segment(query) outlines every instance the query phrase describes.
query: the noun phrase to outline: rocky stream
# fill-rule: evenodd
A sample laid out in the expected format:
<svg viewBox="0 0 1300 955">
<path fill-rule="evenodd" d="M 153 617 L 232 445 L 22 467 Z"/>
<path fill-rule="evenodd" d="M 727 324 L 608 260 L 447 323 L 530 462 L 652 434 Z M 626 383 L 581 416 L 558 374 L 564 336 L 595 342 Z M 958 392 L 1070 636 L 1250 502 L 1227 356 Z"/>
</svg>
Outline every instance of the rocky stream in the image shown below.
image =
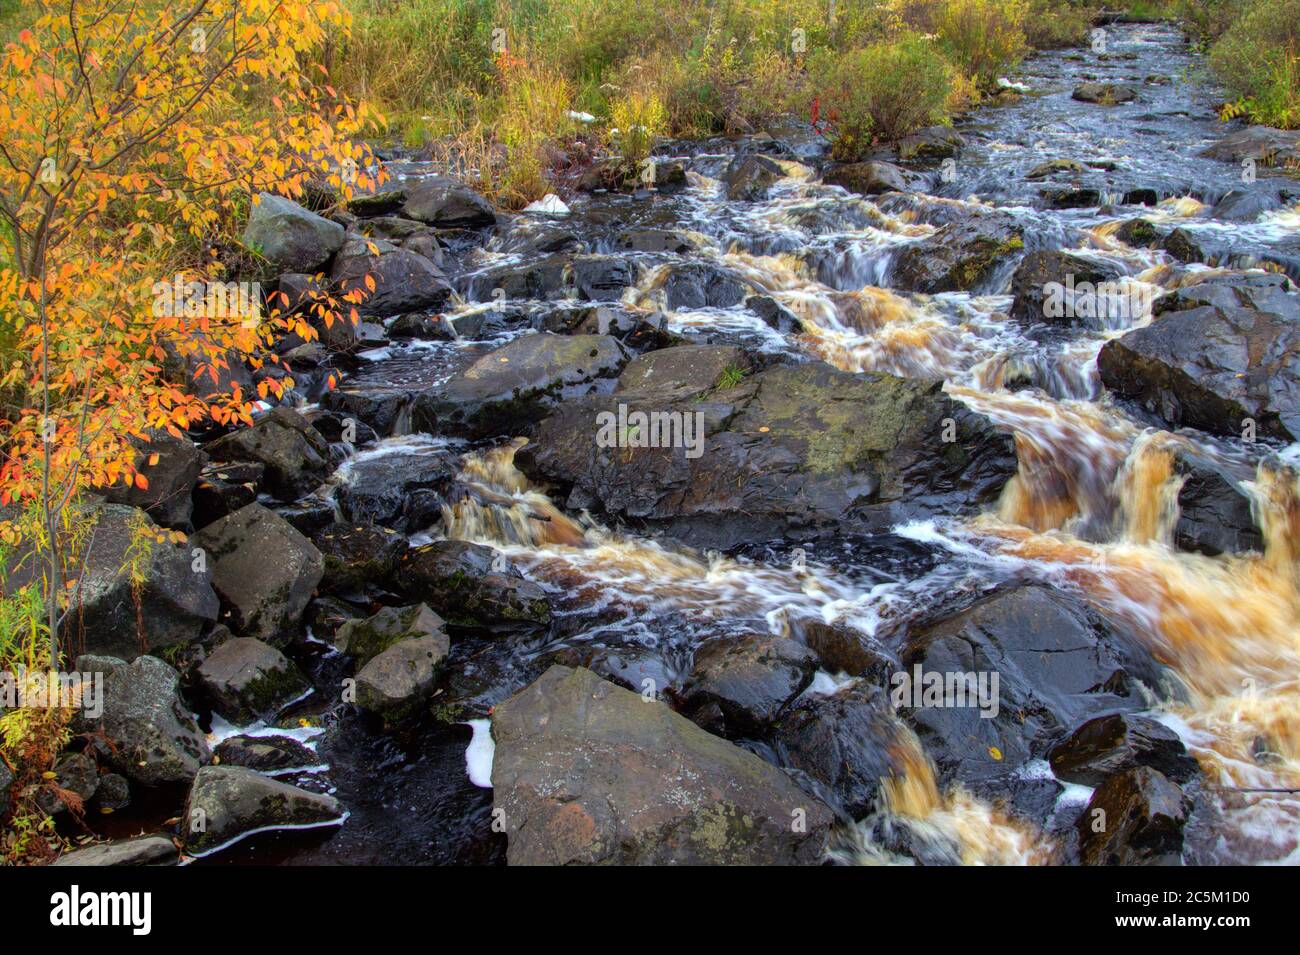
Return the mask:
<svg viewBox="0 0 1300 955">
<path fill-rule="evenodd" d="M 417 157 L 391 153 L 383 191 L 328 219 L 268 196 L 248 230 L 282 270 L 278 288 L 300 302 L 321 270 L 343 285 L 377 277 L 360 326 L 323 328 L 320 342 L 285 343 L 297 389 L 252 427 L 193 444 L 160 440 L 150 488 L 113 497 L 80 620 L 78 670 L 106 672 L 100 760 L 66 756 L 61 785 L 85 775 L 93 830 L 110 838 L 160 836 L 81 852 L 139 861 L 185 859 L 204 864 L 799 863 L 1007 864 L 1300 862 L 1300 291 L 1300 187 L 1278 167 L 1300 158 L 1300 137 L 1220 122 L 1194 52 L 1170 25 L 1110 25 L 1105 52 L 1066 49 L 1032 56 L 993 105 L 846 167 L 806 125 L 658 149 L 653 189 L 603 190 L 599 167 L 545 210 L 503 215 Z M 156 551 L 139 608 L 130 605 L 112 560 L 137 506 L 190 541 Z M 978 706 L 895 689 L 926 674 L 971 675 Z"/>
</svg>

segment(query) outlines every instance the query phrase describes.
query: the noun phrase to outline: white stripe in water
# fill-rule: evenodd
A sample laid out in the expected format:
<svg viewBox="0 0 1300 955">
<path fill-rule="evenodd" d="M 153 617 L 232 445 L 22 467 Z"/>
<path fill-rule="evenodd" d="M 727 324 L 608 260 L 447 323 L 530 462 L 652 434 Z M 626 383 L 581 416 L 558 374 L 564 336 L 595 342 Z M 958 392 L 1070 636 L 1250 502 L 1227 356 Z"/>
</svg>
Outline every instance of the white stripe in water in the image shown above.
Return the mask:
<svg viewBox="0 0 1300 955">
<path fill-rule="evenodd" d="M 308 830 L 329 827 L 342 826 L 350 816 L 349 812 L 345 812 L 337 818 L 313 823 L 262 827 L 242 833 L 230 840 L 213 848 L 199 852 L 187 853 L 188 860 L 192 860 L 209 857 L 251 837 L 262 833 L 275 831 Z"/>
<path fill-rule="evenodd" d="M 477 719 L 466 722 L 474 732 L 465 754 L 468 777 L 473 784 L 481 788 L 492 788 L 491 777 L 495 746 L 491 733 L 491 721 L 487 719 Z"/>
</svg>

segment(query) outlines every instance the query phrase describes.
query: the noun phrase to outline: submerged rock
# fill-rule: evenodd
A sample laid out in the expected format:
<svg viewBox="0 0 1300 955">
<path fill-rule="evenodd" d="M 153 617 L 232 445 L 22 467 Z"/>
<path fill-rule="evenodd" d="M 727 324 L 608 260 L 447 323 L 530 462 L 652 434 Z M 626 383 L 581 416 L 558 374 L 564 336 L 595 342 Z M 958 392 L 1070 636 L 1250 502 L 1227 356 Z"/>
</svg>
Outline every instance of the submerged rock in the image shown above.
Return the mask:
<svg viewBox="0 0 1300 955">
<path fill-rule="evenodd" d="M 345 817 L 338 801 L 332 796 L 314 793 L 270 779 L 251 770 L 239 767 L 209 766 L 202 769 L 194 779 L 182 819 L 181 836 L 186 854 L 193 856 L 207 855 L 253 833 L 271 829 L 312 827 L 341 824 Z"/>
<path fill-rule="evenodd" d="M 1059 251 L 1040 251 L 1027 254 L 1017 267 L 1012 279 L 1011 289 L 1013 300 L 1009 315 L 1022 322 L 1061 325 L 1097 323 L 1100 300 L 1096 286 L 1115 282 L 1120 276 L 1116 270 L 1096 264 L 1079 256 Z M 1078 293 L 1090 290 L 1092 294 L 1084 296 Z"/>
<path fill-rule="evenodd" d="M 495 807 L 504 813 L 510 864 L 812 864 L 821 860 L 833 816 L 822 802 L 800 791 L 781 770 L 706 732 L 662 705 L 599 679 L 590 671 L 553 665 L 540 679 L 495 708 L 491 722 L 496 745 L 492 774 Z"/>
<path fill-rule="evenodd" d="M 750 202 L 761 201 L 766 198 L 769 188 L 779 180 L 784 174 L 779 164 L 765 156 L 748 155 L 735 158 L 722 176 L 728 200 Z"/>
</svg>

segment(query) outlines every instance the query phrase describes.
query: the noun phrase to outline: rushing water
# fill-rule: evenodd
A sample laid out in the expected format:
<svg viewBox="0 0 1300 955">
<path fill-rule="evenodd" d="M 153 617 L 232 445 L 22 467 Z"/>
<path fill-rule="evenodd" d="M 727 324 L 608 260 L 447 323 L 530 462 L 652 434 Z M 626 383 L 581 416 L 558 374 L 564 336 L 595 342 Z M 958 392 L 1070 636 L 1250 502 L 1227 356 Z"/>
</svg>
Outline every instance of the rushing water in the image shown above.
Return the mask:
<svg viewBox="0 0 1300 955">
<path fill-rule="evenodd" d="M 1204 207 L 1237 185 L 1235 167 L 1195 156 L 1223 132 L 1181 37 L 1165 26 L 1113 28 L 1108 59 L 1054 52 L 1029 61 L 1022 77 L 1032 92 L 1015 103 L 983 111 L 962 129 L 969 141 L 952 182 L 933 181 L 933 193 L 872 202 L 819 182 L 808 167 L 791 160 L 767 202 L 729 203 L 715 177 L 730 155 L 692 155 L 691 188 L 675 202 L 672 228 L 692 230 L 702 246 L 696 255 L 723 263 L 785 305 L 804 322 L 801 334 L 784 338 L 743 309 L 666 312 L 672 331 L 693 339 L 742 341 L 750 348 L 818 357 L 843 369 L 942 378 L 953 396 L 1013 431 L 1021 464 L 996 511 L 974 520 L 911 524 L 879 539 L 844 539 L 811 545 L 806 566 L 793 566 L 781 543 L 723 557 L 613 531 L 584 515 L 566 514 L 513 468 L 516 443 L 463 457 L 460 493 L 446 506 L 440 534 L 491 544 L 552 591 L 561 621 L 556 637 L 518 648 L 482 697 L 484 711 L 559 651 L 594 645 L 622 647 L 629 672 L 670 682 L 684 675 L 695 641 L 722 628 L 759 626 L 786 633 L 809 619 L 846 623 L 876 637 L 955 592 L 975 593 L 1008 576 L 1033 576 L 1079 593 L 1108 614 L 1124 619 L 1184 684 L 1177 701 L 1154 714 L 1179 733 L 1203 767 L 1219 821 L 1210 832 L 1189 835 L 1188 858 L 1216 862 L 1300 861 L 1300 491 L 1275 449 L 1156 428 L 1112 405 L 1099 384 L 1095 360 L 1103 342 L 1150 320 L 1149 310 L 1067 338 L 1034 339 L 1005 317 L 1011 264 L 985 289 L 927 297 L 889 289 L 890 262 L 900 247 L 932 234 L 935 208 L 976 204 L 1008 210 L 1024 229 L 1027 248 L 1061 245 L 1118 267 L 1132 287 L 1155 294 L 1170 287 L 1175 274 L 1162 253 L 1126 247 L 1114 234 L 1117 222 L 1138 215 L 1183 227 L 1237 253 L 1242 263 L 1260 262 L 1300 224 L 1300 213 L 1284 210 L 1243 226 L 1204 220 Z M 890 827 L 905 827 L 943 862 L 1040 863 L 1053 860 L 1054 840 L 956 787 L 942 789 L 916 737 L 900 726 L 899 775 L 886 781 L 880 813 L 840 833 L 834 856 L 843 861 L 896 862 L 879 837 Z M 1239 477 L 1250 494 L 1267 544 L 1264 554 L 1212 558 L 1174 550 L 1179 449 L 1191 449 Z M 1029 206 L 1041 185 L 1024 176 L 1035 164 L 1062 157 L 1093 165 L 1109 193 L 1155 188 L 1160 206 L 1045 211 Z M 439 380 L 476 346 L 455 343 L 377 352 L 364 376 Z M 1068 96 L 1076 84 L 1093 78 L 1141 86 L 1140 102 L 1113 108 L 1077 103 Z M 647 268 L 623 305 L 662 312 L 663 269 Z M 410 439 L 392 437 L 367 454 L 409 453 Z M 1089 791 L 1070 785 L 1059 808 L 1077 807 Z M 1027 369 L 1036 388 L 1008 390 L 1008 378 Z M 844 682 L 824 673 L 810 692 Z M 469 799 L 467 815 L 482 816 L 485 803 Z M 505 256 L 488 254 L 477 265 L 498 264 Z"/>
</svg>

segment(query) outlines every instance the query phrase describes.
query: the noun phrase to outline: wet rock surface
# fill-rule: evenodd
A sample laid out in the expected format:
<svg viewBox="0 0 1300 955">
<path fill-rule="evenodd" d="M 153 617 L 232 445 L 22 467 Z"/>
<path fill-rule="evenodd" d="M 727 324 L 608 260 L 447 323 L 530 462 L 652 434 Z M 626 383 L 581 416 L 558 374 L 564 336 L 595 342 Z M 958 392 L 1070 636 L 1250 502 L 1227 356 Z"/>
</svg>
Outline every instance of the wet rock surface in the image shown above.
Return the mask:
<svg viewBox="0 0 1300 955">
<path fill-rule="evenodd" d="M 624 864 L 809 864 L 818 861 L 833 816 L 823 804 L 797 789 L 780 770 L 693 725 L 664 706 L 601 680 L 588 671 L 557 666 L 494 711 L 493 733 L 497 746 L 492 775 L 495 805 L 505 812 L 511 864 L 619 863 Z M 802 809 L 807 831 L 795 832 L 789 822 Z"/>
</svg>

